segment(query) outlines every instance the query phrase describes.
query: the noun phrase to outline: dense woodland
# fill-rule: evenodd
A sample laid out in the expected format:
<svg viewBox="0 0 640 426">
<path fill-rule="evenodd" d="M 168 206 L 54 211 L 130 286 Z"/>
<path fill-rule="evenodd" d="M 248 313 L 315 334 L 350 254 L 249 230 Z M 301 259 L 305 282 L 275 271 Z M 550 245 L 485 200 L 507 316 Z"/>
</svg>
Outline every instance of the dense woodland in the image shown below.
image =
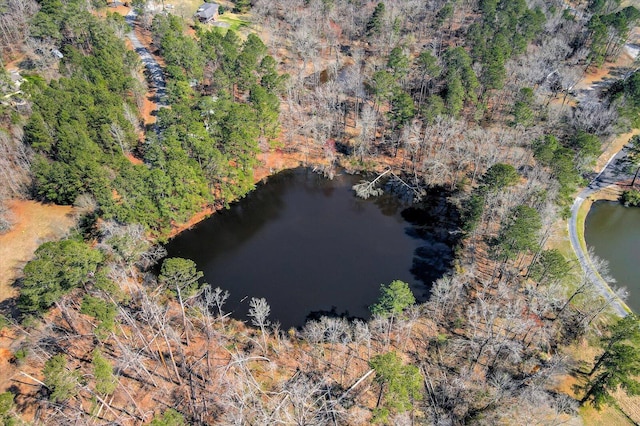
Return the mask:
<svg viewBox="0 0 640 426">
<path fill-rule="evenodd" d="M 241 31 L 206 26 L 140 7 L 139 24 L 151 33 L 154 51 L 162 58 L 168 90 L 155 125 L 144 128 L 140 110 L 149 90 L 139 58 L 126 44 L 127 25 L 121 15 L 109 12 L 101 0 L 5 0 L 0 2 L 0 40 L 4 64 L 19 56 L 23 84 L 17 89 L 6 68 L 1 76 L 0 201 L 22 197 L 81 207 L 84 213 L 68 239 L 44 243 L 24 268 L 17 298 L 4 304 L 6 332 L 13 336 L 11 374 L 0 395 L 0 419 L 7 424 L 395 424 L 561 424 L 577 416 L 580 404 L 613 404 L 616 389 L 640 395 L 640 324 L 634 314 L 619 320 L 576 263 L 548 244 L 580 186 L 584 185 L 607 138 L 640 123 L 640 73 L 632 73 L 598 93 L 579 96 L 573 90 L 584 74 L 619 56 L 640 12 L 615 0 L 565 2 L 528 0 L 239 1 L 232 8 L 252 23 Z M 228 291 L 205 284 L 196 264 L 188 259 L 168 258 L 160 244 L 173 228 L 206 207 L 223 208 L 252 189 L 258 152 L 293 153 L 330 176 L 337 166 L 376 177 L 353 188 L 363 198 L 391 188 L 416 199 L 429 187 L 445 188 L 460 213 L 462 238 L 452 272 L 434 283 L 429 301 L 418 305 L 405 282 L 383 283 L 369 321 L 325 317 L 287 331 L 269 316 L 268 300 L 252 298 L 247 322 L 231 319 L 225 309 Z M 577 362 L 566 348 L 587 340 L 600 348 L 586 365 Z M 560 390 L 559 381 L 573 375 L 578 386 L 571 395 Z M 0 226 L 10 228 L 12 219 L 2 207 Z M 606 278 L 606 265 L 593 258 Z"/>
</svg>

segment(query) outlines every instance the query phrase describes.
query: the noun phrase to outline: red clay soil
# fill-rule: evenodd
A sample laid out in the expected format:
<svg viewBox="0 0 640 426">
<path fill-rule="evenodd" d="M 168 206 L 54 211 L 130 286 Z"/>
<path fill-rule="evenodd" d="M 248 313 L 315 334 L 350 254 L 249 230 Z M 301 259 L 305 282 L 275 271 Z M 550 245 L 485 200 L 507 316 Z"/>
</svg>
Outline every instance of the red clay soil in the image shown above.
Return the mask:
<svg viewBox="0 0 640 426">
<path fill-rule="evenodd" d="M 584 77 L 580 82 L 576 84 L 576 89 L 584 89 L 590 87 L 595 83 L 604 79 L 613 70 L 621 68 L 629 68 L 633 66 L 635 58 L 630 55 L 625 48 L 618 56 L 615 61 L 611 62 L 607 61 L 600 67 L 596 69 L 589 68 Z M 629 37 L 629 41 L 634 43 L 640 41 L 640 29 L 634 28 Z"/>
<path fill-rule="evenodd" d="M 154 45 L 151 31 L 143 28 L 139 25 L 135 25 L 134 31 L 138 39 L 149 51 L 155 60 L 157 61 L 160 66 L 165 67 L 166 65 L 163 57 L 158 54 L 158 47 Z"/>
<path fill-rule="evenodd" d="M 316 144 L 312 144 L 311 152 L 304 152 L 303 146 L 305 142 L 297 141 L 293 144 L 299 148 L 293 152 L 287 152 L 277 149 L 259 153 L 257 157 L 259 164 L 254 170 L 254 183 L 258 183 L 265 180 L 270 176 L 284 170 L 304 166 L 309 166 L 328 167 L 329 163 L 321 148 Z M 173 228 L 170 234 L 170 238 L 191 227 L 215 213 L 216 209 L 211 207 L 205 207 L 203 210 L 197 213 L 188 221 L 182 224 L 174 224 Z M 388 167 L 393 168 L 397 167 L 401 164 L 403 156 L 401 149 L 395 158 L 387 157 L 381 157 L 376 160 L 375 169 L 379 171 L 383 170 Z"/>
<path fill-rule="evenodd" d="M 0 379 L 0 389 L 6 390 L 9 389 L 15 394 L 21 395 L 14 401 L 18 404 L 24 403 L 25 411 L 20 415 L 24 418 L 33 419 L 36 410 L 37 404 L 33 404 L 33 399 L 29 396 L 34 394 L 41 386 L 22 373 L 23 372 L 32 376 L 41 376 L 39 369 L 28 363 L 22 364 L 18 364 L 14 355 L 19 346 L 22 341 L 22 336 L 13 329 L 5 328 L 0 333 L 0 369 L 3 373 Z M 26 399 L 23 395 L 29 395 Z"/>
<path fill-rule="evenodd" d="M 260 164 L 254 171 L 254 183 L 258 183 L 264 180 L 270 176 L 280 171 L 304 165 L 303 154 L 299 152 L 289 153 L 276 150 L 276 151 L 258 154 L 258 159 Z M 213 207 L 207 206 L 190 218 L 187 222 L 174 225 L 170 234 L 169 239 L 183 231 L 189 229 L 198 223 L 212 215 L 217 210 Z"/>
<path fill-rule="evenodd" d="M 155 113 L 158 109 L 157 105 L 154 101 L 155 97 L 155 89 L 152 88 L 146 93 L 141 107 L 139 113 L 145 126 L 146 126 L 156 123 L 156 117 Z M 139 26 L 136 26 L 134 30 L 138 38 L 151 53 L 156 49 L 152 45 L 151 38 L 149 32 L 141 30 Z M 110 11 L 118 13 L 124 16 L 131 10 L 128 7 L 120 6 L 116 8 L 109 8 Z M 127 155 L 127 158 L 134 164 L 140 164 L 143 162 L 131 155 Z M 133 50 L 133 46 L 130 40 L 126 37 L 125 44 L 128 49 Z M 143 142 L 145 138 L 144 132 L 139 132 L 139 141 Z M 156 60 L 163 65 L 159 56 L 153 55 Z M 144 76 L 140 79 L 144 80 Z"/>
<path fill-rule="evenodd" d="M 181 224 L 174 224 L 168 238 L 172 238 L 174 237 L 183 231 L 191 228 L 198 223 L 206 219 L 213 214 L 217 210 L 213 207 L 209 206 L 204 208 L 193 216 L 186 222 Z"/>
<path fill-rule="evenodd" d="M 36 249 L 44 242 L 61 238 L 68 233 L 69 229 L 75 224 L 74 209 L 70 206 L 47 205 L 33 201 L 11 200 L 7 204 L 17 222 L 10 231 L 0 236 L 0 301 L 4 300 L 15 295 L 16 291 L 10 284 L 18 277 L 25 263 L 31 259 Z"/>
<path fill-rule="evenodd" d="M 145 126 L 153 124 L 156 122 L 156 117 L 155 112 L 158 110 L 157 105 L 154 101 L 155 97 L 155 90 L 147 92 L 144 98 L 143 104 L 140 113 L 143 119 Z M 141 140 L 144 140 L 144 133 L 141 138 Z"/>
<path fill-rule="evenodd" d="M 19 63 L 23 61 L 25 58 L 25 54 L 21 52 L 13 55 L 12 56 L 12 60 L 6 63 L 5 65 L 5 69 L 10 70 L 18 69 L 19 67 Z"/>
<path fill-rule="evenodd" d="M 127 153 L 126 156 L 127 158 L 132 164 L 137 165 L 143 164 L 143 161 L 140 159 L 134 156 L 130 153 Z"/>
<path fill-rule="evenodd" d="M 314 163 L 321 163 L 322 153 L 304 154 L 300 152 L 289 153 L 278 150 L 260 153 L 258 157 L 260 165 L 254 170 L 254 182 L 258 183 L 273 174 L 285 169 L 297 167 L 312 158 Z M 161 66 L 165 66 L 164 59 L 157 54 L 157 48 L 153 43 L 152 32 L 135 24 L 134 31 L 138 39 L 149 51 Z M 157 104 L 153 101 L 155 94 L 155 90 L 150 90 L 145 96 L 140 113 L 146 126 L 157 122 L 154 113 L 158 109 Z M 207 206 L 197 213 L 186 223 L 175 225 L 169 236 L 172 237 L 205 219 L 215 212 L 215 208 Z M 122 6 L 115 8 L 108 8 L 109 11 L 125 15 L 129 12 L 129 8 Z M 127 158 L 134 164 L 142 164 L 141 160 L 128 153 Z M 188 31 L 191 36 L 196 34 L 190 27 Z M 140 132 L 140 140 L 144 141 L 144 133 Z M 130 41 L 126 39 L 127 47 L 132 48 Z"/>
<path fill-rule="evenodd" d="M 156 122 L 156 117 L 154 113 L 157 109 L 157 105 L 154 101 L 155 97 L 155 89 L 151 89 L 145 94 L 141 109 L 139 111 L 145 126 L 153 124 Z M 128 49 L 133 50 L 133 46 L 130 40 L 128 38 L 125 40 L 125 44 Z M 140 142 L 144 141 L 145 134 L 142 131 L 139 135 Z M 144 77 L 141 77 L 141 80 L 144 80 Z"/>
</svg>

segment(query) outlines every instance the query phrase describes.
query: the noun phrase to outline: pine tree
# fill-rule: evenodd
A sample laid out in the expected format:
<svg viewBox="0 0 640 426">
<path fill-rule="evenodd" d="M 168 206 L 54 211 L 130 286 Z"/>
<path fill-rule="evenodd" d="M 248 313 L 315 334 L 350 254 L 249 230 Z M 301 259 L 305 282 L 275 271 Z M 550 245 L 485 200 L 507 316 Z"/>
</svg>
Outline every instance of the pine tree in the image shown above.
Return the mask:
<svg viewBox="0 0 640 426">
<path fill-rule="evenodd" d="M 636 314 L 629 314 L 608 328 L 608 336 L 600 340 L 604 350 L 600 356 L 595 359 L 595 363 L 589 374 L 589 380 L 583 388 L 587 391 L 581 400 L 583 404 L 589 401 L 599 410 L 603 404 L 611 404 L 615 400 L 611 394 L 621 387 L 629 396 L 640 395 L 640 382 L 637 378 L 640 374 L 640 352 L 637 348 L 640 343 L 640 322 Z"/>
<path fill-rule="evenodd" d="M 368 23 L 367 24 L 366 29 L 367 35 L 371 36 L 379 34 L 382 28 L 383 23 L 383 19 L 385 12 L 385 6 L 383 2 L 379 2 L 376 6 L 372 15 Z"/>
<path fill-rule="evenodd" d="M 374 422 L 385 422 L 391 411 L 396 412 L 404 412 L 412 408 L 412 400 L 417 400 L 421 399 L 422 378 L 417 367 L 413 365 L 404 365 L 400 357 L 394 352 L 390 352 L 373 357 L 369 363 L 370 367 L 375 370 L 376 376 L 375 380 L 380 386 L 380 392 L 376 409 L 374 412 Z M 386 395 L 384 405 L 380 403 L 386 386 Z"/>
</svg>

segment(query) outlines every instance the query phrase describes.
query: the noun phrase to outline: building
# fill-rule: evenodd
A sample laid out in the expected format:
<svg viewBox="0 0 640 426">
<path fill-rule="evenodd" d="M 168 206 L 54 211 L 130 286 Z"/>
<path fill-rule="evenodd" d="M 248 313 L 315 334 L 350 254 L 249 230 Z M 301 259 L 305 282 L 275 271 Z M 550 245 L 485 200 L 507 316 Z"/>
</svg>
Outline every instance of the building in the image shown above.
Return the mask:
<svg viewBox="0 0 640 426">
<path fill-rule="evenodd" d="M 17 70 L 11 70 L 9 73 L 9 77 L 16 90 L 20 90 L 19 89 L 24 80 Z"/>
<path fill-rule="evenodd" d="M 199 7 L 195 15 L 198 20 L 203 23 L 207 23 L 213 21 L 218 17 L 218 13 L 219 5 L 215 3 L 205 3 Z"/>
</svg>

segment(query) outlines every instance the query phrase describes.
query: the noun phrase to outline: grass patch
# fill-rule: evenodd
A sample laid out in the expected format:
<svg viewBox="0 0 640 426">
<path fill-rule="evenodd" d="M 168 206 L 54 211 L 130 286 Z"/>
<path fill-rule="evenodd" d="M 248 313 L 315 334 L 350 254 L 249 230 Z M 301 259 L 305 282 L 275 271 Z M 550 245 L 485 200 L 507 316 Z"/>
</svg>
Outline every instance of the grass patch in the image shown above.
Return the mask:
<svg viewBox="0 0 640 426">
<path fill-rule="evenodd" d="M 585 426 L 609 426 L 613 425 L 620 426 L 633 426 L 634 424 L 620 409 L 615 406 L 604 406 L 600 412 L 590 405 L 585 405 L 578 410 Z"/>
<path fill-rule="evenodd" d="M 549 249 L 558 249 L 568 261 L 578 261 L 570 242 L 568 231 L 567 220 L 559 220 L 554 225 L 553 235 L 549 240 L 545 247 Z"/>
<path fill-rule="evenodd" d="M 585 238 L 585 226 L 586 218 L 590 210 L 593 203 L 592 199 L 588 199 L 583 202 L 578 211 L 576 225 L 579 242 L 583 250 L 587 253 L 587 248 Z"/>
<path fill-rule="evenodd" d="M 585 238 L 585 226 L 586 218 L 595 200 L 590 197 L 583 202 L 578 211 L 576 222 L 577 234 L 580 244 L 585 253 L 586 253 L 587 261 L 591 264 L 592 268 L 600 278 L 604 281 L 600 275 L 599 271 L 594 267 L 588 255 L 588 251 Z M 619 300 L 624 310 L 628 313 L 632 312 L 623 300 Z M 608 312 L 604 314 L 611 314 L 615 319 L 617 315 L 613 313 L 611 309 L 607 309 Z M 609 293 L 613 295 L 610 283 L 606 283 L 609 285 Z M 577 258 L 571 249 L 572 253 L 571 259 L 577 259 Z"/>
<path fill-rule="evenodd" d="M 232 30 L 237 33 L 241 40 L 245 40 L 249 33 L 256 33 L 256 30 L 251 27 L 251 22 L 230 11 L 225 11 L 221 16 L 220 14 L 214 23 L 204 24 L 196 24 L 208 30 L 215 30 L 224 36 L 228 30 Z"/>
<path fill-rule="evenodd" d="M 165 9 L 174 14 L 180 16 L 186 20 L 192 21 L 197 9 L 206 1 L 202 0 L 165 0 Z M 217 1 L 218 4 L 225 8 L 225 11 L 215 20 L 219 22 L 227 23 L 232 30 L 237 31 L 241 28 L 247 27 L 251 24 L 249 21 L 232 12 L 233 4 L 223 1 Z M 214 25 L 208 24 L 204 24 L 208 27 Z"/>
<path fill-rule="evenodd" d="M 585 426 L 603 426 L 616 425 L 625 426 L 634 424 L 616 403 L 610 406 L 606 405 L 602 406 L 600 410 L 595 409 L 592 405 L 587 404 L 579 408 L 579 415 Z M 564 349 L 564 353 L 573 359 L 577 361 L 577 365 L 584 370 L 589 370 L 593 364 L 595 357 L 600 354 L 601 350 L 597 344 L 597 339 L 593 335 L 580 342 L 572 344 Z M 586 381 L 586 377 L 579 375 L 570 374 L 572 375 L 563 381 L 564 385 L 559 390 L 566 393 L 573 398 L 579 399 L 582 395 L 581 393 L 576 394 L 573 389 L 573 385 L 583 385 Z M 619 397 L 615 393 L 614 397 Z"/>
<path fill-rule="evenodd" d="M 576 255 L 571 245 L 568 234 L 567 221 L 563 219 L 556 224 L 553 235 L 548 244 L 547 248 L 556 248 L 570 261 L 575 265 L 574 269 L 562 279 L 562 284 L 569 294 L 577 286 L 579 272 L 581 268 Z M 613 425 L 630 426 L 634 424 L 618 406 L 604 406 L 600 412 L 590 405 L 586 405 L 579 408 L 579 415 L 585 426 L 608 426 Z M 588 366 L 592 365 L 594 356 L 600 351 L 594 339 L 588 339 L 583 346 L 573 345 L 567 349 L 571 357 Z M 592 200 L 586 200 L 579 210 L 577 220 L 578 236 L 582 245 L 586 244 L 584 238 L 584 222 L 593 202 Z M 602 314 L 600 322 L 608 324 L 618 319 L 617 315 L 609 311 Z M 572 396 L 577 397 L 569 386 L 561 390 Z M 581 381 L 582 377 L 573 376 L 569 381 Z M 632 405 L 636 400 L 631 400 Z"/>
<path fill-rule="evenodd" d="M 225 12 L 224 14 L 220 15 L 217 19 L 218 22 L 222 22 L 228 24 L 230 29 L 237 31 L 241 28 L 248 27 L 250 24 L 250 22 L 244 19 L 233 13 L 229 12 Z"/>
<path fill-rule="evenodd" d="M 640 0 L 625 0 L 621 3 L 620 7 L 635 6 L 636 8 L 640 8 Z"/>
<path fill-rule="evenodd" d="M 185 19 L 192 19 L 197 10 L 204 2 L 204 0 L 165 0 L 165 8 L 172 13 L 182 17 Z"/>
<path fill-rule="evenodd" d="M 574 251 L 569 238 L 567 220 L 559 220 L 554 226 L 553 236 L 552 237 L 545 248 L 552 249 L 557 249 L 572 265 L 571 271 L 562 278 L 561 283 L 566 290 L 569 295 L 576 287 L 579 280 L 579 274 L 581 267 L 576 254 Z"/>
</svg>

